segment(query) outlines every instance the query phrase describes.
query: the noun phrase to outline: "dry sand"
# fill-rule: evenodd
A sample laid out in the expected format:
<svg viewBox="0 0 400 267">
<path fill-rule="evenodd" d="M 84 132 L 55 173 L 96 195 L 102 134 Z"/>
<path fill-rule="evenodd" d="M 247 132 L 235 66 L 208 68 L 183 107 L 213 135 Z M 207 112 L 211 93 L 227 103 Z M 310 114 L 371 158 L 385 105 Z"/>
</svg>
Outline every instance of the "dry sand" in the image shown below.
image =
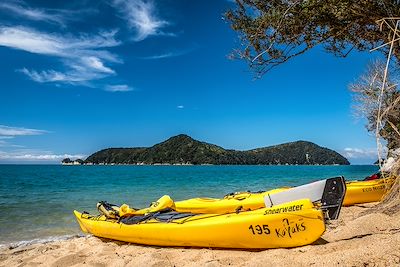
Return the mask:
<svg viewBox="0 0 400 267">
<path fill-rule="evenodd" d="M 364 215 L 373 204 L 342 208 L 341 218 L 329 225 L 327 230 L 320 240 L 315 244 L 291 249 L 274 249 L 255 252 L 255 251 L 186 248 L 165 248 L 141 246 L 102 239 L 90 236 L 61 241 L 56 241 L 44 244 L 38 244 L 13 248 L 4 248 L 0 250 L 0 266 L 79 266 L 83 265 L 92 266 L 225 266 L 319 266 L 400 266 L 400 213 L 389 216 L 381 213 L 375 213 Z"/>
</svg>

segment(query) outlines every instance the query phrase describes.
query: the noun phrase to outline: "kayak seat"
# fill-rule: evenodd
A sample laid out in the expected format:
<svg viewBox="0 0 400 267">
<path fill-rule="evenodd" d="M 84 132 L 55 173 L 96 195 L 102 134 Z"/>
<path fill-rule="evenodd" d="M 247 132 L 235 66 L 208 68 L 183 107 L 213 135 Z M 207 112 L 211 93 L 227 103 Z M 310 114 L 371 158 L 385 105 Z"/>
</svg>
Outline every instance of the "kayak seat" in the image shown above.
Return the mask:
<svg viewBox="0 0 400 267">
<path fill-rule="evenodd" d="M 166 210 L 153 213 L 149 213 L 144 215 L 135 215 L 124 217 L 120 220 L 120 222 L 128 225 L 136 224 L 147 221 L 153 219 L 154 219 L 159 222 L 163 222 L 168 223 L 174 220 L 186 218 L 191 217 L 196 215 L 197 214 L 187 213 L 180 213 L 175 211 L 171 209 L 166 209 Z"/>
</svg>

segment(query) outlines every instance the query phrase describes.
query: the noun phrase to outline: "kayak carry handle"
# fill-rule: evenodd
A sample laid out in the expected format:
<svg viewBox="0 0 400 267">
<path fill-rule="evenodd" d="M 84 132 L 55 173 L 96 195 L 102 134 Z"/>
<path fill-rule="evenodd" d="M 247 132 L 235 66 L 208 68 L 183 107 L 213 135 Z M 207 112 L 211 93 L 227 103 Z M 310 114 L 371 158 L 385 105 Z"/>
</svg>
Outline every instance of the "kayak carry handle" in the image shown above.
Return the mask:
<svg viewBox="0 0 400 267">
<path fill-rule="evenodd" d="M 342 176 L 338 177 L 332 178 L 326 180 L 324 191 L 321 200 L 321 209 L 326 212 L 327 219 L 332 220 L 336 220 L 339 216 L 342 205 L 345 195 L 346 191 L 346 187 L 345 178 Z"/>
</svg>

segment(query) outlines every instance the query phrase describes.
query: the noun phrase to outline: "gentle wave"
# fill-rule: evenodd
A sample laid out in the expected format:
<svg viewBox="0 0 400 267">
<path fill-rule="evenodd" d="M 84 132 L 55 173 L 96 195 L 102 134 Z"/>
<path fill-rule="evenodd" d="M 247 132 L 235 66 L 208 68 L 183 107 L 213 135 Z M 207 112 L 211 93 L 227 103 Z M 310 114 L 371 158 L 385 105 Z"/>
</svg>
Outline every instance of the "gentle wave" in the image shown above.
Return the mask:
<svg viewBox="0 0 400 267">
<path fill-rule="evenodd" d="M 54 236 L 43 238 L 38 238 L 30 240 L 25 240 L 16 242 L 0 244 L 0 249 L 8 248 L 9 249 L 13 249 L 21 247 L 23 247 L 36 244 L 44 244 L 53 242 L 58 241 L 63 241 L 72 239 L 76 238 L 80 238 L 86 236 L 83 234 L 73 234 L 75 235 L 70 235 Z"/>
</svg>

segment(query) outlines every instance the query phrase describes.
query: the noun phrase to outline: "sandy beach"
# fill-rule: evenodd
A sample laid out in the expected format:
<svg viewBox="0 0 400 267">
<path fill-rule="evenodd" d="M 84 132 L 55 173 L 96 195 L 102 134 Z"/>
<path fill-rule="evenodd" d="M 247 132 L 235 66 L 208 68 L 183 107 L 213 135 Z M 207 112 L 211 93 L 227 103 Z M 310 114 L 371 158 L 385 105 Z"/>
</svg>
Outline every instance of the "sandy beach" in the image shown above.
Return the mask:
<svg viewBox="0 0 400 267">
<path fill-rule="evenodd" d="M 315 244 L 291 249 L 275 249 L 260 251 L 226 250 L 199 248 L 166 248 L 141 246 L 97 238 L 92 236 L 78 237 L 67 240 L 11 248 L 7 247 L 0 249 L 0 266 L 7 266 L 134 266 L 263 266 L 267 265 L 278 266 L 369 266 L 395 266 L 400 264 L 400 213 L 389 215 L 377 212 L 369 213 L 370 209 L 375 204 L 369 204 L 343 208 L 340 219 L 329 224 L 326 232 Z"/>
</svg>

